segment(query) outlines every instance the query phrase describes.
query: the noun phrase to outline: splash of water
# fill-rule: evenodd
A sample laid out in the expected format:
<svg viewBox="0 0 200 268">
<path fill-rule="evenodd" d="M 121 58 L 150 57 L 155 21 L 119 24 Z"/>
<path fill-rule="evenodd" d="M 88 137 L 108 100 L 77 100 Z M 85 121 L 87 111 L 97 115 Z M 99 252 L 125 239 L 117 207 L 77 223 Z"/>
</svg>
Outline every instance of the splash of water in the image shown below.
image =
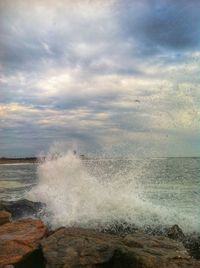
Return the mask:
<svg viewBox="0 0 200 268">
<path fill-rule="evenodd" d="M 53 157 L 50 154 L 45 161 L 38 166 L 38 184 L 29 192 L 28 197 L 36 201 L 40 201 L 47 204 L 47 209 L 50 220 L 53 227 L 66 226 L 78 226 L 90 228 L 100 228 L 110 226 L 114 223 L 119 222 L 125 222 L 130 225 L 134 224 L 141 227 L 148 225 L 154 226 L 170 224 L 169 225 L 178 223 L 182 227 L 194 228 L 194 222 L 184 215 L 178 215 L 176 210 L 168 209 L 159 205 L 152 204 L 149 200 L 145 200 L 142 196 L 143 187 L 135 181 L 132 173 L 128 175 L 119 172 L 113 175 L 112 172 L 102 179 L 100 175 L 101 171 L 96 172 L 99 176 L 91 175 L 90 168 L 95 166 L 95 161 L 90 160 L 86 161 L 82 160 L 71 152 L 66 153 L 68 154 L 57 155 Z"/>
</svg>

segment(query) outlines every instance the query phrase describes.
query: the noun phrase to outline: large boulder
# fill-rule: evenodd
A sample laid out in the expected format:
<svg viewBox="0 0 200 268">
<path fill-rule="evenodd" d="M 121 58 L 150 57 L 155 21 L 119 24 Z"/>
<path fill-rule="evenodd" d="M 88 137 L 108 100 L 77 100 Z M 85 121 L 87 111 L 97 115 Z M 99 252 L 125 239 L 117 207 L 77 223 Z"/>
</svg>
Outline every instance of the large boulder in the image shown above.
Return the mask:
<svg viewBox="0 0 200 268">
<path fill-rule="evenodd" d="M 196 261 L 189 256 L 182 243 L 170 239 L 162 236 L 152 236 L 139 232 L 123 237 L 96 232 L 94 231 L 77 228 L 61 228 L 53 233 L 47 238 L 42 240 L 41 244 L 44 256 L 46 260 L 46 268 L 78 268 L 82 267 L 93 268 L 97 267 L 122 268 L 161 268 L 181 268 L 179 267 L 188 268 L 186 267 L 200 268 L 200 262 Z"/>
<path fill-rule="evenodd" d="M 32 216 L 38 216 L 41 212 L 45 205 L 40 202 L 35 202 L 25 199 L 19 199 L 21 200 L 11 201 L 0 201 L 0 210 L 4 210 L 10 212 L 12 215 L 13 220 L 18 219 L 23 217 Z"/>
<path fill-rule="evenodd" d="M 140 268 L 178 268 L 182 267 L 187 268 L 191 267 L 195 268 L 200 267 L 200 263 L 192 258 L 188 253 L 182 243 L 178 242 L 162 236 L 152 236 L 138 232 L 133 235 L 127 235 L 123 241 L 126 247 L 121 247 L 116 250 L 113 260 L 113 267 L 117 267 L 132 268 L 136 267 Z"/>
<path fill-rule="evenodd" d="M 39 245 L 39 241 L 46 236 L 48 231 L 46 226 L 44 225 L 42 221 L 34 219 L 24 219 L 11 223 L 7 223 L 1 226 L 0 227 L 0 266 L 19 263 L 23 261 L 31 254 L 38 250 Z"/>
<path fill-rule="evenodd" d="M 89 230 L 75 228 L 62 228 L 55 232 L 46 239 L 41 242 L 43 253 L 47 263 L 47 268 L 66 267 L 95 267 L 98 265 L 108 264 L 112 258 L 114 254 L 115 249 L 118 242 L 118 238 L 112 235 L 104 234 Z"/>
<path fill-rule="evenodd" d="M 6 223 L 10 222 L 11 218 L 11 214 L 9 212 L 2 210 L 4 211 L 0 211 L 0 225 L 2 225 Z"/>
</svg>

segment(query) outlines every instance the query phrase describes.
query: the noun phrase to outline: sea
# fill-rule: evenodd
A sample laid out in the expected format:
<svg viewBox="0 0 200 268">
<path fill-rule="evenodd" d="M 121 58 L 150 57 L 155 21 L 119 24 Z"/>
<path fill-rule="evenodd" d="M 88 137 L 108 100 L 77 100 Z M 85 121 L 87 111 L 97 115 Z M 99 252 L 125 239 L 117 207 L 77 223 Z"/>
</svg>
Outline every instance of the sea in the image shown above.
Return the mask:
<svg viewBox="0 0 200 268">
<path fill-rule="evenodd" d="M 41 163 L 28 164 L 4 164 L 0 165 L 0 200 L 15 200 L 26 198 L 35 201 L 40 201 L 46 203 L 47 207 L 47 213 L 44 217 L 44 221 L 50 216 L 53 227 L 66 226 L 78 226 L 92 228 L 108 227 L 117 222 L 128 225 L 135 224 L 142 227 L 147 226 L 167 226 L 177 224 L 186 232 L 200 232 L 200 158 L 174 158 L 120 159 L 81 159 L 70 152 L 63 155 L 55 157 L 50 157 Z"/>
</svg>

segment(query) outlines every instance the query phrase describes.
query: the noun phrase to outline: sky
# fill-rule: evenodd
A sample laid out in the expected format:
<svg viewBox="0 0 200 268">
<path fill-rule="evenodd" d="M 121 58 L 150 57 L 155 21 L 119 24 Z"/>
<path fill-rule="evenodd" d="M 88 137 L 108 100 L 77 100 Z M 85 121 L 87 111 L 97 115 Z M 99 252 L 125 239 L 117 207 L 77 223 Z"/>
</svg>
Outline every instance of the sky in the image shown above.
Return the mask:
<svg viewBox="0 0 200 268">
<path fill-rule="evenodd" d="M 55 143 L 62 148 L 75 150 L 88 155 L 149 157 L 184 156 L 200 156 L 200 0 L 82 0 L 51 0 L 0 0 L 0 156 L 34 156 L 46 151 Z"/>
</svg>

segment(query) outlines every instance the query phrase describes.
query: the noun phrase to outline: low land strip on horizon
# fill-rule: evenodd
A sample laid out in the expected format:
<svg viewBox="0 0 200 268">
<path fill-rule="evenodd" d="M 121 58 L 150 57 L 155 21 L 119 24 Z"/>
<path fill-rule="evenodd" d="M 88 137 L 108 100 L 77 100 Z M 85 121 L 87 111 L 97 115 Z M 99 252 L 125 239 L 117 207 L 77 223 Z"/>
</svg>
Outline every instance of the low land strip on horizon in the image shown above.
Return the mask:
<svg viewBox="0 0 200 268">
<path fill-rule="evenodd" d="M 17 163 L 35 163 L 37 162 L 37 158 L 35 157 L 18 158 L 10 158 L 2 157 L 4 158 L 0 158 L 0 164 L 10 164 L 14 163 L 12 164 Z"/>
</svg>

